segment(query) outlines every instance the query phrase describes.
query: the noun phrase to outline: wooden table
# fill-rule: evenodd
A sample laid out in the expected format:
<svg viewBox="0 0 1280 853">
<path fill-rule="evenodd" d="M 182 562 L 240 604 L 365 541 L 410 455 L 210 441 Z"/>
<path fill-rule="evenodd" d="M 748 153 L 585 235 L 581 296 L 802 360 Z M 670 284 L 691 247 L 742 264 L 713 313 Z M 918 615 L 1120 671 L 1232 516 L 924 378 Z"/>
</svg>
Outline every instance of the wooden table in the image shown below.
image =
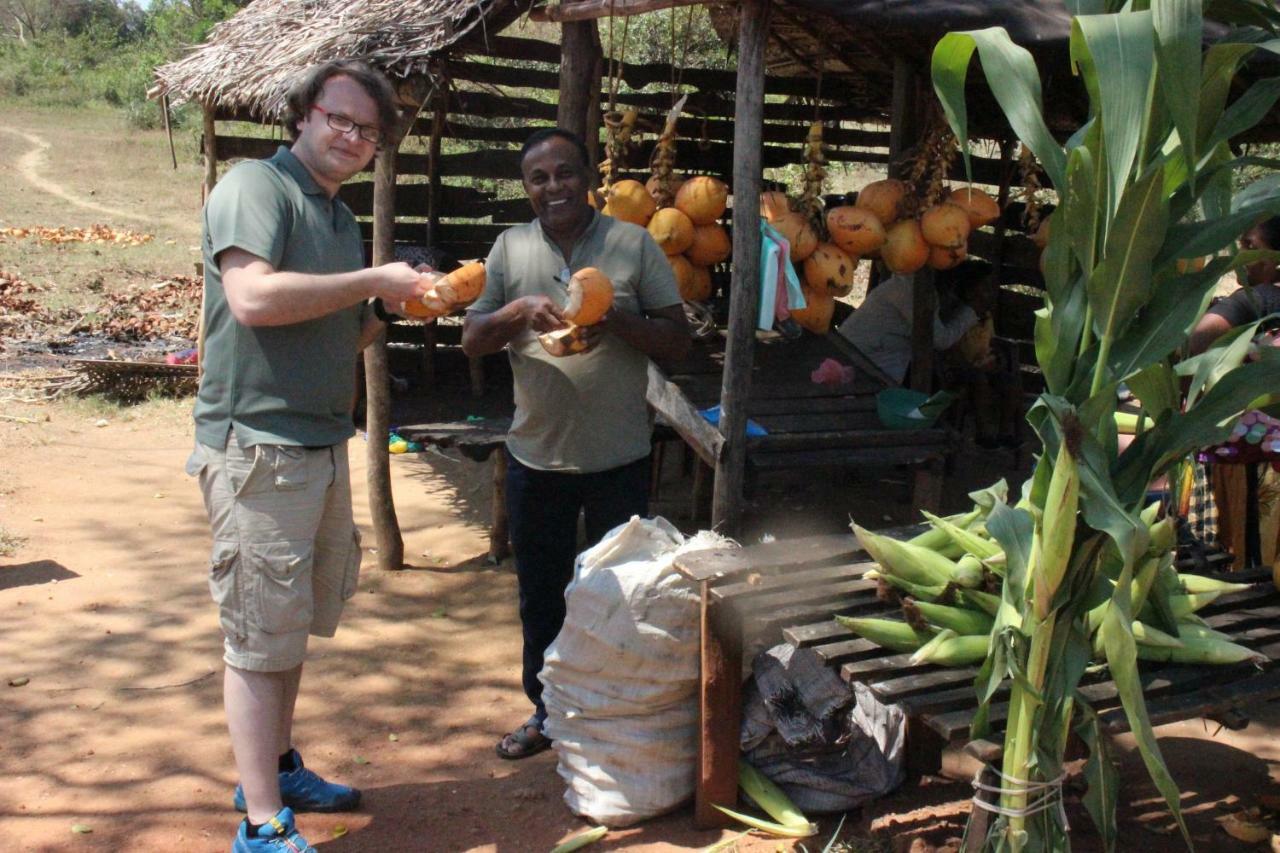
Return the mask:
<svg viewBox="0 0 1280 853">
<path fill-rule="evenodd" d="M 699 584 L 701 596 L 700 736 L 695 807 L 699 826 L 723 826 L 723 816 L 710 806 L 736 801 L 743 666 L 759 650 L 783 640 L 812 650 L 847 681 L 865 682 L 882 702 L 899 704 L 908 715 L 907 758 L 909 774 L 933 772 L 940 766 L 943 747 L 968 740 L 977 700 L 973 686 L 976 669 L 911 664 L 909 655 L 893 653 L 857 636 L 831 619 L 831 614 L 858 615 L 883 614 L 898 609 L 877 597 L 877 582 L 863 576 L 875 566 L 850 533 L 781 541 L 739 549 L 718 549 L 689 553 L 676 559 L 676 570 Z M 1251 664 L 1215 668 L 1144 663 L 1141 674 L 1153 725 L 1205 715 L 1228 719 L 1231 711 L 1280 696 L 1280 668 L 1255 669 Z M 1265 573 L 1231 575 L 1231 579 L 1257 583 L 1245 592 L 1223 597 L 1200 612 L 1212 625 L 1272 658 L 1280 658 L 1280 596 Z M 1080 690 L 1092 700 L 1106 728 L 1115 733 L 1128 728 L 1114 683 L 1094 675 L 1085 679 Z M 997 695 L 989 713 L 997 731 L 1007 715 L 1006 690 Z M 905 539 L 921 528 L 911 526 L 890 532 Z"/>
<path fill-rule="evenodd" d="M 821 469 L 910 466 L 913 472 L 912 504 L 916 508 L 936 509 L 940 499 L 945 462 L 958 446 L 958 437 L 946 428 L 907 430 L 886 429 L 876 416 L 876 393 L 895 384 L 842 337 L 833 332 L 823 336 L 807 334 L 794 341 L 768 335 L 756 341 L 747 416 L 765 429 L 766 435 L 747 437 L 746 450 L 748 483 L 763 472 L 817 467 Z M 724 339 L 718 334 L 697 341 L 686 359 L 668 369 L 668 379 L 694 410 L 719 405 L 723 379 Z M 854 381 L 843 386 L 817 385 L 809 376 L 827 357 L 854 367 Z M 710 455 L 691 443 L 704 460 Z"/>
</svg>

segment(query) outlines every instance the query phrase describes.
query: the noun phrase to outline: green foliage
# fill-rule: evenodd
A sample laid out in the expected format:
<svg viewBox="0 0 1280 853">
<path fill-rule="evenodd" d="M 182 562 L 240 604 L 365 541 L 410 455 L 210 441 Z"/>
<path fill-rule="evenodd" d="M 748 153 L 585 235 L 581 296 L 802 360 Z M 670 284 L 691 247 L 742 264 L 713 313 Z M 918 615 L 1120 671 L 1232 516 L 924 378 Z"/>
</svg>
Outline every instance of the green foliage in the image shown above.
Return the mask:
<svg viewBox="0 0 1280 853">
<path fill-rule="evenodd" d="M 30 13 L 20 22 L 13 12 L 19 7 L 10 0 L 0 0 L 0 32 L 10 36 L 0 40 L 0 97 L 19 97 L 41 105 L 76 107 L 100 101 L 120 109 L 127 123 L 137 128 L 154 128 L 164 122 L 158 104 L 147 100 L 146 91 L 153 83 L 152 68 L 176 56 L 183 48 L 203 40 L 214 25 L 232 14 L 244 3 L 233 0 L 155 0 L 146 11 L 134 3 L 93 0 L 75 4 L 28 2 L 20 5 Z M 181 126 L 189 111 L 181 108 L 171 116 L 173 124 Z"/>
<path fill-rule="evenodd" d="M 1179 793 L 1160 753 L 1146 709 L 1137 661 L 1131 583 L 1157 554 L 1141 511 L 1147 485 L 1196 448 L 1222 441 L 1235 419 L 1264 400 L 1261 389 L 1280 388 L 1280 355 L 1271 349 L 1245 364 L 1251 330 L 1227 336 L 1202 355 L 1188 359 L 1182 350 L 1220 274 L 1276 253 L 1239 252 L 1233 241 L 1261 218 L 1280 214 L 1280 183 L 1262 179 L 1232 199 L 1231 175 L 1238 170 L 1277 163 L 1232 155 L 1227 141 L 1258 123 L 1280 96 L 1280 80 L 1260 80 L 1228 104 L 1237 69 L 1257 50 L 1280 51 L 1277 43 L 1219 41 L 1202 54 L 1203 21 L 1201 0 L 1159 0 L 1124 5 L 1114 0 L 1069 0 L 1073 21 L 1069 55 L 1090 99 L 1089 120 L 1063 144 L 1048 132 L 1041 109 L 1040 74 L 1029 52 L 1013 43 L 1002 28 L 946 35 L 933 53 L 933 83 L 957 138 L 967 142 L 965 82 L 974 52 L 1010 126 L 1039 159 L 1062 198 L 1045 256 L 1046 306 L 1036 316 L 1036 350 L 1048 389 L 1029 416 L 1045 447 L 1017 509 L 993 512 L 987 526 L 1009 556 L 996 641 L 979 677 L 980 721 L 998 684 L 1012 681 L 1003 770 L 1006 779 L 1052 782 L 1061 771 L 1066 734 L 1074 726 L 1091 746 L 1089 810 L 1109 847 L 1115 844 L 1115 784 L 1102 735 L 1077 686 L 1090 652 L 1085 614 L 1098 604 L 1091 592 L 1112 579 L 1116 593 L 1102 604 L 1098 640 L 1146 768 L 1191 846 L 1179 807 Z M 1024 789 L 1005 792 L 986 845 L 995 850 L 1058 850 L 1070 847 L 1055 811 L 1030 811 Z M 1140 389 L 1152 424 L 1120 455 L 1115 428 L 1116 387 L 1127 380 Z M 1178 270 L 1177 260 L 1218 253 L 1204 271 Z M 1205 3 L 1232 16 L 1247 14 L 1254 3 Z M 1178 376 L 1190 379 L 1185 406 L 1174 404 Z M 1157 585 L 1147 603 L 1167 607 L 1167 590 Z M 1078 487 L 1079 505 L 1061 499 Z M 1258 22 L 1269 17 L 1258 5 Z"/>
</svg>

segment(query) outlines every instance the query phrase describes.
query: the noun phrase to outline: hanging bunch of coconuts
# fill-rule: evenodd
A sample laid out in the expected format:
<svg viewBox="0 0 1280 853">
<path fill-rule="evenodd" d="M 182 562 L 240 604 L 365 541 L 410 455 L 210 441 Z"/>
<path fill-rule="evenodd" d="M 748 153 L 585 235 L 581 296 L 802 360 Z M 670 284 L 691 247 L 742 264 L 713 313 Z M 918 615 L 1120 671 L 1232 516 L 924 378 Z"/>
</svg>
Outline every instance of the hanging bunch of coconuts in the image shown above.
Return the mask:
<svg viewBox="0 0 1280 853">
<path fill-rule="evenodd" d="M 836 297 L 848 296 L 854 286 L 858 256 L 849 254 L 828 238 L 821 195 L 826 173 L 822 122 L 816 121 L 809 126 L 804 147 L 803 191 L 799 198 L 793 200 L 780 191 L 764 192 L 761 197 L 760 212 L 763 219 L 789 241 L 790 260 L 802 273 L 806 307 L 791 309 L 791 317 L 804 328 L 817 334 L 826 334 L 830 329 Z"/>
<path fill-rule="evenodd" d="M 681 179 L 675 170 L 677 133 L 676 122 L 686 100 L 682 97 L 668 114 L 651 161 L 652 175 L 645 185 L 630 179 L 616 182 L 608 188 L 602 213 L 646 228 L 662 250 L 672 268 L 682 299 L 687 302 L 703 302 L 712 296 L 711 268 L 729 259 L 732 249 L 729 234 L 719 222 L 727 207 L 728 187 L 721 181 L 706 175 Z"/>
</svg>

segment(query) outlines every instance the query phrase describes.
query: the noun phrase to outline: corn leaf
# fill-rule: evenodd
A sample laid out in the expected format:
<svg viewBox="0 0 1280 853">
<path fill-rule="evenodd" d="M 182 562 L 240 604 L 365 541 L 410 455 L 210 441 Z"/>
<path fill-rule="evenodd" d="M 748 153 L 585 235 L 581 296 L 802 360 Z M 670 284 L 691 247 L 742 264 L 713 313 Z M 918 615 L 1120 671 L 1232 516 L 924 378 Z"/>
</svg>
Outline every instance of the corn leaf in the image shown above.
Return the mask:
<svg viewBox="0 0 1280 853">
<path fill-rule="evenodd" d="M 1179 363 L 1176 370 L 1184 376 L 1191 367 L 1195 367 L 1186 395 L 1188 408 L 1192 407 L 1204 392 L 1211 388 L 1227 373 L 1243 364 L 1249 353 L 1252 340 L 1264 321 L 1260 320 L 1252 324 L 1233 329 L 1222 336 L 1205 352 Z"/>
<path fill-rule="evenodd" d="M 1204 17 L 1223 23 L 1271 28 L 1280 27 L 1280 13 L 1266 4 L 1256 2 L 1256 0 L 1205 0 Z"/>
<path fill-rule="evenodd" d="M 1220 442 L 1228 436 L 1233 421 L 1250 408 L 1259 395 L 1259 390 L 1280 387 L 1280 351 L 1274 356 L 1268 355 L 1258 361 L 1242 365 L 1225 376 L 1204 395 L 1200 402 L 1183 413 L 1178 413 L 1139 436 L 1116 462 L 1113 472 L 1116 491 L 1139 501 L 1149 481 L 1167 471 L 1168 467 L 1195 449 Z"/>
<path fill-rule="evenodd" d="M 1106 241 L 1106 257 L 1088 279 L 1089 300 L 1095 332 L 1106 353 L 1113 341 L 1121 335 L 1136 312 L 1149 298 L 1152 262 L 1159 250 L 1168 219 L 1168 203 L 1163 193 L 1163 176 L 1160 170 L 1154 169 L 1125 190 L 1119 204 L 1115 221 Z"/>
<path fill-rule="evenodd" d="M 1235 266 L 1230 258 L 1214 258 L 1202 271 L 1176 276 L 1155 286 L 1151 300 L 1141 311 L 1123 337 L 1114 344 L 1109 365 L 1112 375 L 1123 382 L 1129 380 L 1134 371 L 1165 357 L 1182 345 L 1204 311 L 1219 278 Z"/>
<path fill-rule="evenodd" d="M 1142 401 L 1143 408 L 1154 420 L 1158 420 L 1160 416 L 1180 406 L 1181 398 L 1180 390 L 1174 373 L 1167 363 L 1162 361 L 1152 363 L 1146 368 L 1138 373 L 1128 377 L 1127 384 L 1137 398 Z"/>
<path fill-rule="evenodd" d="M 1155 56 L 1151 12 L 1130 12 L 1125 14 L 1084 15 L 1074 18 L 1070 42 L 1071 59 L 1080 67 L 1095 107 L 1099 108 L 1106 140 L 1106 157 L 1109 186 L 1106 209 L 1116 211 L 1130 179 L 1142 134 L 1147 122 Z"/>
<path fill-rule="evenodd" d="M 1119 776 L 1116 767 L 1116 757 L 1110 741 L 1099 719 L 1082 697 L 1077 703 L 1082 717 L 1075 730 L 1088 750 L 1089 757 L 1083 769 L 1087 785 L 1084 803 L 1107 851 L 1115 851 L 1118 834 L 1115 816 L 1118 799 Z"/>
<path fill-rule="evenodd" d="M 1171 117 L 1187 162 L 1197 162 L 1197 135 L 1198 103 L 1186 97 L 1186 93 L 1197 90 L 1200 82 L 1200 57 L 1202 46 L 1203 25 L 1200 0 L 1158 0 L 1152 4 L 1152 17 L 1156 40 L 1156 52 L 1159 65 L 1158 85 L 1161 101 Z"/>
<path fill-rule="evenodd" d="M 1206 146 L 1211 148 L 1229 140 L 1252 128 L 1267 115 L 1280 97 L 1280 78 L 1270 78 L 1256 82 L 1224 112 Z"/>
<path fill-rule="evenodd" d="M 1257 49 L 1257 45 L 1228 42 L 1220 42 L 1213 45 L 1205 52 L 1202 67 L 1202 80 L 1198 106 L 1199 111 L 1197 122 L 1198 132 L 1201 136 L 1197 146 L 1199 150 L 1209 150 L 1208 139 L 1223 112 L 1233 79 L 1242 61 Z"/>
<path fill-rule="evenodd" d="M 1160 792 L 1179 826 L 1189 849 L 1194 847 L 1180 810 L 1180 793 L 1166 766 L 1149 719 L 1137 666 L 1137 650 L 1131 627 L 1133 619 L 1130 602 L 1131 569 L 1127 566 L 1122 572 L 1114 595 L 1103 619 L 1100 635 L 1111 675 L 1121 699 L 1131 730 L 1149 774 Z"/>
<path fill-rule="evenodd" d="M 1038 71 L 1030 52 L 1014 43 L 1003 28 L 995 27 L 977 31 L 948 33 L 938 43 L 934 50 L 931 69 L 934 87 L 950 124 L 965 153 L 966 173 L 972 175 L 967 148 L 967 108 L 965 102 L 965 81 L 973 52 L 977 49 L 988 84 L 1014 132 L 1032 150 L 1053 185 L 1063 187 L 1065 175 L 1065 154 L 1045 123 L 1042 111 L 1042 90 Z"/>
</svg>

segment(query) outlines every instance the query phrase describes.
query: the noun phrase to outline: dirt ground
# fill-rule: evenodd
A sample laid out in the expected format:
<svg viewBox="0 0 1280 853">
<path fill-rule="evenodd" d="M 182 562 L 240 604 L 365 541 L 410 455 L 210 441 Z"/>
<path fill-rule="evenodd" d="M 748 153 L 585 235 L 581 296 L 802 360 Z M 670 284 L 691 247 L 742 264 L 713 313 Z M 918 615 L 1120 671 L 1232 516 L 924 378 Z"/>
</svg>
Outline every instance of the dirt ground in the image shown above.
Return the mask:
<svg viewBox="0 0 1280 853">
<path fill-rule="evenodd" d="M 229 806 L 235 776 L 221 710 L 221 663 L 216 615 L 204 583 L 210 537 L 196 486 L 181 471 L 192 440 L 188 401 L 156 401 L 124 408 L 90 400 L 27 404 L 0 385 L 0 774 L 0 844 L 5 850 L 226 851 L 238 817 Z M 410 568 L 380 573 L 367 553 L 361 587 L 335 640 L 314 642 L 298 707 L 297 743 L 314 769 L 364 788 L 366 801 L 355 815 L 302 815 L 301 829 L 325 851 L 541 851 L 586 825 L 566 810 L 553 752 L 520 762 L 502 762 L 491 750 L 496 737 L 527 714 L 519 680 L 519 633 L 512 566 L 485 563 L 489 468 L 448 454 L 393 457 L 394 490 Z M 0 141 L 0 225 L 110 225 L 155 231 L 156 242 L 133 253 L 73 246 L 41 252 L 9 242 L 0 246 L 0 266 L 56 289 L 58 298 L 79 300 L 96 275 L 104 286 L 190 271 L 198 171 L 187 158 L 172 175 L 161 135 L 123 133 L 102 118 L 14 108 Z M 1244 732 L 1219 732 L 1197 720 L 1158 730 L 1200 850 L 1239 850 L 1214 819 L 1276 792 L 1280 712 L 1268 705 Z M 760 484 L 743 541 L 844 530 L 851 512 L 871 526 L 909 521 L 904 481 L 786 477 Z M 926 779 L 850 815 L 841 837 L 846 851 L 930 850 L 962 833 L 972 770 L 954 761 L 951 776 Z M 1123 738 L 1122 850 L 1183 849 L 1127 738 Z M 697 831 L 688 808 L 632 829 L 612 832 L 595 850 L 699 850 L 737 833 Z M 961 502 L 965 483 L 983 485 L 1013 464 L 1012 456 L 966 453 L 947 500 Z M 656 509 L 687 528 L 687 481 L 671 479 Z M 368 535 L 363 440 L 351 442 L 358 520 Z M 1098 849 L 1075 790 L 1068 803 L 1076 850 Z M 83 146 L 58 128 L 89 121 L 99 145 Z M 741 851 L 774 851 L 779 842 L 749 837 L 737 842 Z M 836 819 L 824 819 L 816 851 L 835 828 Z"/>
</svg>

